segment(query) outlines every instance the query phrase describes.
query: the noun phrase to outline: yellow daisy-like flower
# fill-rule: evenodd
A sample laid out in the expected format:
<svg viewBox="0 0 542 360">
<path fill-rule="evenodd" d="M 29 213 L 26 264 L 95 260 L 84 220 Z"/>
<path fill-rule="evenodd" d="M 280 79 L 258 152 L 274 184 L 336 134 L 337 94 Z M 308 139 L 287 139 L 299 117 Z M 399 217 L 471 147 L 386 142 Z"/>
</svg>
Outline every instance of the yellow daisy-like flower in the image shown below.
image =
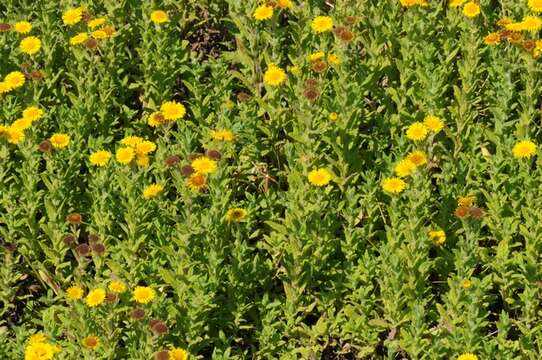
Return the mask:
<svg viewBox="0 0 542 360">
<path fill-rule="evenodd" d="M 287 76 L 285 72 L 279 67 L 273 64 L 270 64 L 267 69 L 264 75 L 264 83 L 270 86 L 278 86 L 286 80 Z"/>
<path fill-rule="evenodd" d="M 190 176 L 186 181 L 188 186 L 191 191 L 198 192 L 204 190 L 207 186 L 207 180 L 206 176 L 201 174 L 195 173 Z"/>
<path fill-rule="evenodd" d="M 478 360 L 478 357 L 475 355 L 471 353 L 465 353 L 458 356 L 457 360 Z"/>
<path fill-rule="evenodd" d="M 24 131 L 21 129 L 19 129 L 9 126 L 6 131 L 5 136 L 8 142 L 12 144 L 18 144 L 25 139 Z"/>
<path fill-rule="evenodd" d="M 62 133 L 54 133 L 49 139 L 49 140 L 54 148 L 59 149 L 65 148 L 70 142 L 70 136 L 66 134 Z"/>
<path fill-rule="evenodd" d="M 108 288 L 111 291 L 118 294 L 124 293 L 127 289 L 127 285 L 122 282 L 117 280 L 114 280 L 109 283 Z"/>
<path fill-rule="evenodd" d="M 87 25 L 90 29 L 94 29 L 104 24 L 106 20 L 105 18 L 101 17 L 99 18 L 93 19 L 88 22 Z"/>
<path fill-rule="evenodd" d="M 156 144 L 150 141 L 146 140 L 143 141 L 135 145 L 135 149 L 136 155 L 140 156 L 142 155 L 146 155 L 150 153 L 155 151 L 157 147 Z"/>
<path fill-rule="evenodd" d="M 253 16 L 256 20 L 261 21 L 269 19 L 273 16 L 273 7 L 268 5 L 262 5 L 257 7 L 253 14 Z"/>
<path fill-rule="evenodd" d="M 477 3 L 473 1 L 470 1 L 464 5 L 463 10 L 463 14 L 468 17 L 475 17 L 480 14 L 480 7 Z"/>
<path fill-rule="evenodd" d="M 150 16 L 152 22 L 156 24 L 160 24 L 164 23 L 169 22 L 169 18 L 168 14 L 164 11 L 160 10 L 156 10 L 152 12 Z"/>
<path fill-rule="evenodd" d="M 29 119 L 23 118 L 19 119 L 18 119 L 11 124 L 11 128 L 18 130 L 25 130 L 31 127 L 32 123 L 33 122 Z"/>
<path fill-rule="evenodd" d="M 416 165 L 416 167 L 422 166 L 423 165 L 427 163 L 427 156 L 424 151 L 416 150 L 407 155 L 406 159 L 410 161 Z"/>
<path fill-rule="evenodd" d="M 324 58 L 325 54 L 323 51 L 318 51 L 308 55 L 307 58 L 309 61 L 313 62 L 321 59 Z"/>
<path fill-rule="evenodd" d="M 92 290 L 87 294 L 86 301 L 87 306 L 92 307 L 98 306 L 104 302 L 106 294 L 105 290 L 101 288 L 97 288 L 97 289 Z"/>
<path fill-rule="evenodd" d="M 13 71 L 6 75 L 4 79 L 4 82 L 7 86 L 9 90 L 15 89 L 20 87 L 24 85 L 25 81 L 25 77 L 24 74 L 18 71 Z"/>
<path fill-rule="evenodd" d="M 83 348 L 84 347 L 88 349 L 94 349 L 98 347 L 100 343 L 100 341 L 98 337 L 94 336 L 86 336 L 82 341 Z"/>
<path fill-rule="evenodd" d="M 124 164 L 128 164 L 133 160 L 135 156 L 135 150 L 129 147 L 124 147 L 122 148 L 117 149 L 116 154 L 116 159 L 119 163 Z"/>
<path fill-rule="evenodd" d="M 6 93 L 10 91 L 11 89 L 6 82 L 2 81 L 0 83 L 0 95 Z"/>
<path fill-rule="evenodd" d="M 74 25 L 78 23 L 82 20 L 83 11 L 83 7 L 80 7 L 76 8 L 70 9 L 65 12 L 64 13 L 62 17 L 64 25 Z"/>
<path fill-rule="evenodd" d="M 187 360 L 188 358 L 188 352 L 185 350 L 181 348 L 172 348 L 169 352 L 170 360 Z"/>
<path fill-rule="evenodd" d="M 224 129 L 222 130 L 213 130 L 211 131 L 211 135 L 214 140 L 225 141 L 229 142 L 234 140 L 234 134 L 230 130 Z"/>
<path fill-rule="evenodd" d="M 95 152 L 94 152 L 89 156 L 89 160 L 92 165 L 101 167 L 106 165 L 109 161 L 112 155 L 109 151 L 104 150 L 100 150 Z"/>
<path fill-rule="evenodd" d="M 248 214 L 246 210 L 242 208 L 230 208 L 226 213 L 225 218 L 227 221 L 234 222 L 240 222 L 244 220 L 247 216 Z"/>
<path fill-rule="evenodd" d="M 152 127 L 156 127 L 164 123 L 164 118 L 161 112 L 157 111 L 150 114 L 147 121 L 148 125 Z"/>
<path fill-rule="evenodd" d="M 415 141 L 421 141 L 425 139 L 427 135 L 429 130 L 426 125 L 420 122 L 415 122 L 409 126 L 406 132 L 406 135 L 408 139 Z"/>
<path fill-rule="evenodd" d="M 41 42 L 37 37 L 33 36 L 29 36 L 29 37 L 24 38 L 21 42 L 19 47 L 20 51 L 29 55 L 32 55 L 37 53 L 41 48 Z"/>
<path fill-rule="evenodd" d="M 438 246 L 443 245 L 446 239 L 446 235 L 444 231 L 442 230 L 432 230 L 430 231 L 429 232 L 429 236 L 433 243 Z"/>
<path fill-rule="evenodd" d="M 143 154 L 136 156 L 136 164 L 141 167 L 147 167 L 149 164 L 150 160 L 148 156 L 149 155 Z"/>
<path fill-rule="evenodd" d="M 295 65 L 294 65 L 290 67 L 289 66 L 289 70 L 294 76 L 298 76 L 301 75 L 301 70 L 299 66 Z"/>
<path fill-rule="evenodd" d="M 141 286 L 137 286 L 133 291 L 133 298 L 136 302 L 146 304 L 152 301 L 155 297 L 155 292 L 152 288 L 148 287 Z"/>
<path fill-rule="evenodd" d="M 458 206 L 461 207 L 469 207 L 473 206 L 475 198 L 474 196 L 460 196 L 457 201 Z"/>
<path fill-rule="evenodd" d="M 444 123 L 441 118 L 431 115 L 429 115 L 424 118 L 423 124 L 431 131 L 435 133 L 436 133 L 440 132 L 443 128 L 444 127 Z"/>
<path fill-rule="evenodd" d="M 535 12 L 542 12 L 542 0 L 528 0 L 528 5 L 529 9 Z"/>
<path fill-rule="evenodd" d="M 335 54 L 331 53 L 333 54 L 328 54 L 327 59 L 329 64 L 336 65 L 340 64 L 341 62 L 340 58 Z"/>
<path fill-rule="evenodd" d="M 70 45 L 78 45 L 84 43 L 88 38 L 88 34 L 84 32 L 82 32 L 78 34 L 72 37 L 71 37 L 69 41 Z"/>
<path fill-rule="evenodd" d="M 29 120 L 33 122 L 39 120 L 43 115 L 44 111 L 38 107 L 36 106 L 30 106 L 25 109 L 24 109 L 22 114 L 24 118 Z"/>
<path fill-rule="evenodd" d="M 164 189 L 163 185 L 159 184 L 152 184 L 148 186 L 143 190 L 143 196 L 145 199 L 149 199 L 157 197 L 163 190 Z"/>
<path fill-rule="evenodd" d="M 29 345 L 40 343 L 44 343 L 47 341 L 47 337 L 44 333 L 40 332 L 37 333 L 32 335 L 28 338 L 27 343 Z"/>
<path fill-rule="evenodd" d="M 500 43 L 501 39 L 501 37 L 499 33 L 497 32 L 493 32 L 491 33 L 490 33 L 484 37 L 484 44 L 489 45 L 495 45 Z"/>
<path fill-rule="evenodd" d="M 25 355 L 24 360 L 49 360 L 53 359 L 56 350 L 55 346 L 45 342 L 37 342 L 30 344 L 25 348 Z"/>
<path fill-rule="evenodd" d="M 428 4 L 427 0 L 400 0 L 401 5 L 406 7 L 410 7 L 418 5 L 421 6 L 427 6 Z"/>
<path fill-rule="evenodd" d="M 102 30 L 96 30 L 91 33 L 91 35 L 94 39 L 98 39 L 97 40 L 106 38 L 108 36 L 106 32 Z"/>
<path fill-rule="evenodd" d="M 527 31 L 539 31 L 542 27 L 542 21 L 539 17 L 533 16 L 525 16 L 521 22 L 522 26 L 522 30 Z"/>
<path fill-rule="evenodd" d="M 32 26 L 30 22 L 26 21 L 21 21 L 14 24 L 14 30 L 19 33 L 24 34 L 28 33 L 32 30 Z"/>
<path fill-rule="evenodd" d="M 160 108 L 160 112 L 165 120 L 173 121 L 175 120 L 182 119 L 186 113 L 186 109 L 183 104 L 179 103 L 175 101 L 169 101 L 162 104 Z"/>
<path fill-rule="evenodd" d="M 330 112 L 328 116 L 329 120 L 334 121 L 336 121 L 338 118 L 338 114 L 335 112 Z"/>
<path fill-rule="evenodd" d="M 215 172 L 217 168 L 217 165 L 216 161 L 206 156 L 201 156 L 191 161 L 191 165 L 195 172 L 199 174 L 209 174 Z"/>
<path fill-rule="evenodd" d="M 450 7 L 459 7 L 463 5 L 467 0 L 451 0 L 449 4 Z"/>
<path fill-rule="evenodd" d="M 70 300 L 78 300 L 82 298 L 84 294 L 84 290 L 81 287 L 77 286 L 70 286 L 66 291 L 66 297 Z"/>
<path fill-rule="evenodd" d="M 278 0 L 277 2 L 277 6 L 282 9 L 288 8 L 292 7 L 292 1 L 290 0 Z"/>
<path fill-rule="evenodd" d="M 333 21 L 331 17 L 325 16 L 318 16 L 312 20 L 311 25 L 312 30 L 317 33 L 321 33 L 326 32 L 332 30 L 333 26 Z"/>
<path fill-rule="evenodd" d="M 468 279 L 464 279 L 462 283 L 462 287 L 465 289 L 467 289 L 471 287 L 472 285 L 472 281 Z"/>
<path fill-rule="evenodd" d="M 392 178 L 387 178 L 383 180 L 382 185 L 383 190 L 389 193 L 393 193 L 396 194 L 401 192 L 406 188 L 406 184 L 402 179 L 394 177 L 390 177 Z"/>
<path fill-rule="evenodd" d="M 394 169 L 394 172 L 400 177 L 406 177 L 412 174 L 416 169 L 416 164 L 411 161 L 407 159 L 404 159 L 397 163 Z"/>
<path fill-rule="evenodd" d="M 523 140 L 515 144 L 512 150 L 514 156 L 518 158 L 528 158 L 532 156 L 536 153 L 537 147 L 537 145 L 533 142 L 529 140 Z"/>
<path fill-rule="evenodd" d="M 321 187 L 326 185 L 331 181 L 332 177 L 331 173 L 326 169 L 324 168 L 319 168 L 309 172 L 308 177 L 309 182 L 313 185 L 316 186 Z"/>
<path fill-rule="evenodd" d="M 124 145 L 134 147 L 144 141 L 144 139 L 138 136 L 127 136 L 121 140 L 120 143 Z"/>
</svg>

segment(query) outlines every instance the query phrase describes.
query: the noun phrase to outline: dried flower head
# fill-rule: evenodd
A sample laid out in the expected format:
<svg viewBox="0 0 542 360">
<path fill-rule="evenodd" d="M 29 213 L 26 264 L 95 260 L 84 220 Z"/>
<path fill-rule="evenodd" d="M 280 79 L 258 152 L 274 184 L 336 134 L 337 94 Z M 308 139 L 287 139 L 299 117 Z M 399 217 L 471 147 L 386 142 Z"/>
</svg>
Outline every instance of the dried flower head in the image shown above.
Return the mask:
<svg viewBox="0 0 542 360">
<path fill-rule="evenodd" d="M 66 220 L 68 223 L 73 224 L 81 224 L 82 220 L 82 215 L 79 213 L 72 213 L 68 215 L 67 214 Z"/>
<path fill-rule="evenodd" d="M 146 313 L 144 309 L 138 307 L 133 309 L 130 314 L 131 317 L 136 320 L 140 320 L 140 319 L 144 318 Z"/>
<path fill-rule="evenodd" d="M 88 244 L 84 243 L 79 245 L 76 248 L 76 252 L 81 256 L 85 256 L 89 254 L 91 250 L 90 246 Z"/>
</svg>

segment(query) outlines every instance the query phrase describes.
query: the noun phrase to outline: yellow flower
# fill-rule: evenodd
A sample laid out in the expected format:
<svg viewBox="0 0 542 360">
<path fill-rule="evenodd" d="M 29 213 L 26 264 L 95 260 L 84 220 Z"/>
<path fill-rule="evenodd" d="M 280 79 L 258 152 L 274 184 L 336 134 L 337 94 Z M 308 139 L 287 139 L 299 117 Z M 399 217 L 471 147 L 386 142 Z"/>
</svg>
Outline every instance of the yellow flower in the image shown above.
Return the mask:
<svg viewBox="0 0 542 360">
<path fill-rule="evenodd" d="M 428 128 L 423 123 L 419 122 L 415 122 L 409 126 L 406 132 L 406 136 L 411 140 L 416 141 L 420 141 L 425 139 L 428 133 Z"/>
<path fill-rule="evenodd" d="M 163 190 L 164 189 L 163 185 L 159 184 L 152 184 L 148 186 L 143 190 L 143 196 L 145 199 L 149 199 L 157 197 Z"/>
<path fill-rule="evenodd" d="M 10 90 L 18 88 L 24 85 L 25 81 L 25 77 L 24 74 L 18 71 L 13 71 L 6 75 L 5 79 L 4 77 L 4 82 Z"/>
<path fill-rule="evenodd" d="M 328 116 L 329 120 L 334 121 L 336 121 L 338 117 L 338 114 L 335 112 L 330 112 Z"/>
<path fill-rule="evenodd" d="M 273 64 L 270 64 L 267 69 L 264 75 L 264 83 L 271 86 L 277 86 L 284 82 L 285 81 L 287 77 L 285 72 L 280 68 Z"/>
<path fill-rule="evenodd" d="M 292 5 L 292 1 L 290 0 L 278 0 L 277 2 L 277 6 L 282 9 L 286 8 L 290 8 Z"/>
<path fill-rule="evenodd" d="M 439 246 L 443 244 L 445 244 L 444 243 L 446 239 L 446 235 L 444 231 L 442 230 L 431 230 L 433 231 L 429 231 L 429 236 L 435 245 Z"/>
<path fill-rule="evenodd" d="M 309 182 L 313 185 L 319 187 L 327 185 L 331 180 L 332 176 L 330 172 L 327 169 L 323 168 L 319 168 L 309 172 L 308 177 Z"/>
<path fill-rule="evenodd" d="M 331 18 L 327 16 L 318 16 L 312 20 L 311 25 L 312 30 L 317 33 L 321 33 L 323 32 L 330 31 L 333 27 L 333 22 Z"/>
<path fill-rule="evenodd" d="M 133 298 L 136 302 L 146 304 L 152 301 L 155 297 L 155 292 L 152 288 L 148 287 L 138 286 L 133 290 Z"/>
<path fill-rule="evenodd" d="M 224 129 L 222 130 L 213 130 L 211 131 L 211 135 L 214 140 L 228 141 L 233 141 L 234 139 L 234 134 L 230 130 Z"/>
<path fill-rule="evenodd" d="M 499 33 L 497 32 L 493 32 L 484 37 L 484 43 L 487 45 L 492 45 L 499 44 L 501 40 L 501 37 Z"/>
<path fill-rule="evenodd" d="M 535 12 L 542 12 L 542 0 L 528 0 L 528 6 L 530 9 L 531 10 Z"/>
<path fill-rule="evenodd" d="M 30 106 L 25 109 L 24 109 L 22 114 L 24 118 L 29 120 L 33 122 L 39 120 L 43 115 L 44 111 L 38 107 L 36 106 Z"/>
<path fill-rule="evenodd" d="M 419 150 L 415 150 L 407 155 L 406 159 L 410 161 L 416 165 L 416 167 L 422 166 L 423 165 L 427 163 L 427 156 L 424 152 Z"/>
<path fill-rule="evenodd" d="M 462 287 L 465 289 L 467 289 L 471 287 L 472 285 L 472 281 L 468 279 L 464 279 L 462 283 Z"/>
<path fill-rule="evenodd" d="M 478 360 L 478 357 L 475 355 L 471 353 L 465 353 L 459 356 L 458 356 L 457 360 Z"/>
<path fill-rule="evenodd" d="M 428 4 L 427 0 L 400 0 L 401 5 L 407 7 L 411 7 L 417 5 L 423 6 L 427 6 Z"/>
<path fill-rule="evenodd" d="M 32 55 L 36 53 L 40 50 L 41 46 L 41 42 L 37 37 L 33 36 L 30 36 L 23 39 L 22 40 L 19 47 L 20 51 L 29 55 Z"/>
<path fill-rule="evenodd" d="M 0 84 L 0 95 L 6 93 L 10 91 L 11 89 L 5 81 L 1 81 Z"/>
<path fill-rule="evenodd" d="M 205 175 L 194 173 L 187 180 L 187 185 L 191 191 L 198 192 L 204 190 L 207 186 L 207 179 Z"/>
<path fill-rule="evenodd" d="M 135 151 L 136 155 L 140 156 L 142 155 L 146 155 L 150 153 L 155 151 L 157 147 L 155 143 L 152 142 L 147 140 L 145 140 L 135 145 Z"/>
<path fill-rule="evenodd" d="M 266 5 L 262 5 L 258 7 L 257 7 L 253 14 L 253 16 L 256 20 L 260 21 L 270 19 L 273 15 L 273 7 L 271 6 Z"/>
<path fill-rule="evenodd" d="M 116 159 L 119 163 L 124 164 L 128 164 L 133 160 L 135 156 L 135 152 L 132 148 L 128 147 L 125 147 L 117 149 L 116 154 Z"/>
<path fill-rule="evenodd" d="M 28 345 L 25 349 L 25 355 L 24 360 L 52 360 L 56 351 L 56 347 L 48 343 L 44 342 L 36 342 Z"/>
<path fill-rule="evenodd" d="M 46 334 L 39 332 L 38 333 L 31 335 L 27 341 L 28 345 L 30 345 L 40 343 L 45 343 L 47 340 Z"/>
<path fill-rule="evenodd" d="M 89 156 L 89 160 L 92 165 L 101 167 L 106 165 L 110 159 L 112 155 L 109 151 L 104 150 L 100 150 L 95 152 L 94 152 Z"/>
<path fill-rule="evenodd" d="M 91 290 L 87 295 L 86 300 L 86 304 L 90 307 L 94 307 L 99 305 L 103 303 L 104 302 L 106 293 L 104 289 L 100 288 L 96 288 L 98 289 Z"/>
<path fill-rule="evenodd" d="M 81 7 L 77 7 L 79 8 L 74 8 L 66 11 L 63 15 L 62 17 L 64 25 L 74 25 L 81 21 L 83 13 L 83 8 Z"/>
<path fill-rule="evenodd" d="M 69 300 L 78 300 L 82 298 L 84 294 L 84 290 L 81 287 L 77 286 L 70 286 L 66 291 L 66 295 Z"/>
<path fill-rule="evenodd" d="M 240 222 L 244 220 L 247 216 L 247 214 L 248 214 L 246 210 L 242 208 L 230 208 L 226 213 L 225 217 L 227 221 L 234 222 Z"/>
<path fill-rule="evenodd" d="M 31 127 L 32 123 L 33 122 L 29 119 L 23 118 L 15 120 L 11 125 L 11 128 L 18 130 L 25 130 Z"/>
<path fill-rule="evenodd" d="M 389 193 L 398 193 L 402 192 L 405 188 L 406 184 L 402 179 L 394 177 L 390 177 L 392 178 L 387 178 L 383 180 L 382 185 L 383 190 Z"/>
<path fill-rule="evenodd" d="M 394 171 L 399 177 L 406 177 L 412 174 L 416 169 L 416 164 L 411 161 L 407 159 L 405 159 L 396 164 Z"/>
<path fill-rule="evenodd" d="M 450 7 L 459 7 L 463 5 L 467 0 L 451 0 L 449 4 Z"/>
<path fill-rule="evenodd" d="M 165 120 L 169 120 L 172 121 L 176 120 L 181 119 L 185 116 L 186 112 L 186 109 L 183 104 L 179 103 L 175 101 L 170 101 L 163 103 L 161 106 L 160 111 Z"/>
<path fill-rule="evenodd" d="M 188 355 L 187 351 L 181 348 L 172 348 L 169 352 L 170 360 L 186 360 L 188 359 Z"/>
<path fill-rule="evenodd" d="M 156 127 L 160 125 L 164 122 L 164 118 L 161 112 L 157 111 L 150 114 L 147 121 L 148 125 L 152 127 Z"/>
<path fill-rule="evenodd" d="M 431 115 L 427 115 L 429 116 L 426 116 L 423 123 L 429 130 L 435 133 L 437 133 L 441 131 L 444 125 L 442 119 L 436 116 Z"/>
<path fill-rule="evenodd" d="M 332 53 L 333 54 L 328 54 L 327 59 L 330 64 L 335 65 L 340 64 L 341 60 L 340 59 L 337 55 Z"/>
<path fill-rule="evenodd" d="M 62 133 L 54 133 L 49 139 L 49 140 L 54 148 L 59 149 L 65 148 L 70 142 L 70 136 L 66 134 Z"/>
<path fill-rule="evenodd" d="M 70 38 L 69 43 L 72 45 L 77 45 L 81 44 L 87 40 L 88 38 L 88 34 L 84 32 L 82 32 Z"/>
<path fill-rule="evenodd" d="M 517 143 L 516 143 L 512 150 L 514 156 L 518 158 L 528 158 L 534 155 L 537 149 L 537 148 L 536 144 L 529 140 L 523 140 Z"/>
<path fill-rule="evenodd" d="M 191 165 L 195 172 L 199 174 L 209 174 L 215 172 L 217 168 L 217 164 L 216 161 L 206 156 L 200 156 L 192 161 Z"/>
<path fill-rule="evenodd" d="M 461 207 L 468 207 L 473 206 L 475 198 L 472 196 L 460 196 L 457 201 L 458 206 Z"/>
<path fill-rule="evenodd" d="M 289 66 L 289 71 L 295 76 L 299 76 L 301 74 L 301 70 L 299 66 L 295 65 L 294 65 L 290 67 Z"/>
<path fill-rule="evenodd" d="M 152 22 L 156 24 L 161 24 L 167 22 L 169 22 L 169 18 L 168 14 L 164 11 L 160 10 L 156 10 L 152 12 L 150 17 Z"/>
<path fill-rule="evenodd" d="M 522 30 L 529 31 L 537 31 L 541 29 L 542 27 L 542 21 L 539 17 L 533 16 L 525 16 L 521 22 L 522 26 Z"/>
<path fill-rule="evenodd" d="M 10 127 L 7 128 L 6 133 L 5 135 L 9 143 L 14 144 L 18 144 L 25 139 L 25 136 L 23 130 L 21 129 L 14 128 L 10 126 Z"/>
<path fill-rule="evenodd" d="M 325 54 L 323 51 L 317 51 L 307 56 L 307 59 L 312 62 L 319 60 L 323 58 L 324 58 Z"/>
<path fill-rule="evenodd" d="M 138 146 L 136 145 L 144 141 L 144 139 L 140 137 L 136 136 L 127 136 L 120 141 L 121 144 L 133 147 Z"/>
<path fill-rule="evenodd" d="M 122 282 L 117 280 L 114 280 L 110 282 L 108 286 L 109 290 L 115 293 L 119 293 L 117 294 L 123 293 L 127 290 L 127 286 Z"/>
<path fill-rule="evenodd" d="M 474 1 L 470 1 L 464 5 L 463 10 L 463 14 L 468 17 L 475 17 L 480 14 L 480 6 L 476 3 Z"/>
<path fill-rule="evenodd" d="M 96 30 L 91 33 L 91 36 L 95 39 L 103 39 L 107 37 L 107 33 L 105 31 L 101 30 Z"/>
<path fill-rule="evenodd" d="M 98 27 L 105 23 L 106 19 L 102 17 L 101 17 L 89 21 L 87 24 L 90 29 L 93 29 Z"/>
<path fill-rule="evenodd" d="M 31 31 L 32 27 L 31 23 L 27 21 L 22 21 L 15 23 L 14 28 L 15 31 L 19 33 L 25 34 Z"/>
<path fill-rule="evenodd" d="M 88 349 L 93 349 L 98 347 L 100 343 L 100 341 L 98 337 L 94 336 L 86 336 L 82 341 L 82 346 Z"/>
<path fill-rule="evenodd" d="M 149 164 L 150 159 L 149 159 L 148 155 L 143 154 L 141 155 L 137 155 L 136 158 L 136 164 L 141 167 L 147 167 Z"/>
</svg>

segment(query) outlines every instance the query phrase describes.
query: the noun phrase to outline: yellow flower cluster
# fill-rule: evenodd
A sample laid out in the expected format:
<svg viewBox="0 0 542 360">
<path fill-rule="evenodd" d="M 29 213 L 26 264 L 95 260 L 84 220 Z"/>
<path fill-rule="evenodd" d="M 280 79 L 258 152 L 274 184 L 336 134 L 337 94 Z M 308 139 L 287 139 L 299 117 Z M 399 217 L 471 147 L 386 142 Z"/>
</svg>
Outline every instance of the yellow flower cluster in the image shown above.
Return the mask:
<svg viewBox="0 0 542 360">
<path fill-rule="evenodd" d="M 186 109 L 184 105 L 175 101 L 167 101 L 162 104 L 159 111 L 154 112 L 150 114 L 147 121 L 148 125 L 152 127 L 156 127 L 160 125 L 169 124 L 177 120 L 183 119 L 186 114 Z"/>
<path fill-rule="evenodd" d="M 152 301 L 156 297 L 156 292 L 151 287 L 135 286 L 132 292 L 132 298 L 138 303 L 146 304 Z M 107 295 L 106 289 L 102 287 L 98 287 L 89 291 L 85 298 L 85 302 L 88 307 L 97 307 L 105 302 Z M 123 294 L 128 290 L 128 286 L 123 282 L 119 280 L 111 280 L 106 288 L 113 294 Z M 75 285 L 66 289 L 66 296 L 69 300 L 74 301 L 82 299 L 84 295 L 84 291 L 82 287 Z"/>
<path fill-rule="evenodd" d="M 24 85 L 26 79 L 24 74 L 18 71 L 13 71 L 8 73 L 0 83 L 0 95 L 4 94 L 21 87 Z"/>
<path fill-rule="evenodd" d="M 405 7 L 420 6 L 428 6 L 429 4 L 427 0 L 400 0 L 401 5 Z"/>
<path fill-rule="evenodd" d="M 121 140 L 121 144 L 125 146 L 118 148 L 115 156 L 118 162 L 125 165 L 128 165 L 135 161 L 135 164 L 141 167 L 147 167 L 149 164 L 149 154 L 156 150 L 156 144 L 152 142 L 137 136 L 128 136 Z"/>
<path fill-rule="evenodd" d="M 55 354 L 62 350 L 59 345 L 53 344 L 47 341 L 47 337 L 42 333 L 37 333 L 31 336 L 30 336 L 25 347 L 24 360 L 50 360 L 54 358 Z"/>
<path fill-rule="evenodd" d="M 30 106 L 22 111 L 22 117 L 16 120 L 9 126 L 0 125 L 0 137 L 12 144 L 18 144 L 25 139 L 25 135 L 24 131 L 32 126 L 32 124 L 40 119 L 43 115 L 44 111 L 36 106 Z"/>
<path fill-rule="evenodd" d="M 69 41 L 70 45 L 79 45 L 85 43 L 91 39 L 95 41 L 108 38 L 116 34 L 115 26 L 106 25 L 107 19 L 104 17 L 99 17 L 91 19 L 87 11 L 84 7 L 78 7 L 67 10 L 63 15 L 63 21 L 64 25 L 72 26 L 77 24 L 86 18 L 86 22 L 87 30 L 79 32 L 76 34 L 70 37 Z"/>
</svg>

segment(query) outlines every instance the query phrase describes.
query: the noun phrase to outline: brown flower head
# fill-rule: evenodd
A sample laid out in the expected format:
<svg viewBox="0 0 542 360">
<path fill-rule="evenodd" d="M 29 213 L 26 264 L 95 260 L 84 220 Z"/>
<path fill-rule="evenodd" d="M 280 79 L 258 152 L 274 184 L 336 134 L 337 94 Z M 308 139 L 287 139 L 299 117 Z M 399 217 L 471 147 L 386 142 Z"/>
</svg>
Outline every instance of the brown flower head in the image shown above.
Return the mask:
<svg viewBox="0 0 542 360">
<path fill-rule="evenodd" d="M 111 292 L 107 292 L 105 298 L 106 302 L 110 304 L 114 303 L 118 300 L 118 296 L 115 293 Z"/>
<path fill-rule="evenodd" d="M 90 246 L 92 250 L 96 255 L 101 256 L 105 253 L 105 247 L 102 243 L 94 242 L 96 243 L 91 243 Z"/>
<path fill-rule="evenodd" d="M 5 32 L 10 30 L 11 29 L 11 25 L 8 23 L 0 23 L 0 32 Z"/>
<path fill-rule="evenodd" d="M 356 22 L 357 18 L 358 17 L 352 16 L 346 16 L 345 18 L 345 22 L 350 25 L 352 25 Z"/>
<path fill-rule="evenodd" d="M 45 140 L 41 141 L 38 147 L 38 150 L 44 153 L 47 152 L 51 151 L 52 147 L 52 146 L 49 140 Z"/>
<path fill-rule="evenodd" d="M 82 215 L 79 213 L 71 213 L 66 217 L 66 221 L 71 224 L 81 224 L 82 220 Z"/>
<path fill-rule="evenodd" d="M 169 360 L 170 358 L 169 351 L 167 350 L 161 350 L 155 354 L 155 360 Z"/>
<path fill-rule="evenodd" d="M 85 256 L 89 254 L 91 249 L 89 245 L 85 243 L 81 244 L 76 247 L 76 252 L 81 256 Z"/>
<path fill-rule="evenodd" d="M 520 33 L 516 32 L 511 32 L 509 36 L 508 37 L 509 42 L 512 43 L 517 44 L 522 42 L 523 41 L 523 37 Z"/>
<path fill-rule="evenodd" d="M 305 86 L 307 88 L 316 88 L 318 87 L 318 83 L 317 80 L 313 79 L 308 79 L 307 81 L 306 79 Z"/>
<path fill-rule="evenodd" d="M 165 323 L 159 320 L 157 320 L 151 327 L 152 332 L 159 336 L 167 333 L 169 329 Z"/>
<path fill-rule="evenodd" d="M 185 165 L 181 167 L 181 172 L 183 176 L 188 177 L 192 175 L 195 171 L 191 165 Z"/>
<path fill-rule="evenodd" d="M 532 40 L 525 40 L 522 45 L 525 50 L 529 51 L 535 48 L 535 42 Z"/>
<path fill-rule="evenodd" d="M 252 98 L 251 95 L 248 94 L 244 92 L 241 92 L 237 94 L 237 97 L 240 102 L 246 102 L 250 100 Z"/>
<path fill-rule="evenodd" d="M 91 20 L 91 14 L 87 11 L 83 11 L 82 16 L 81 14 L 82 21 L 87 22 Z"/>
<path fill-rule="evenodd" d="M 469 208 L 467 207 L 458 207 L 455 211 L 455 216 L 457 216 L 459 218 L 464 218 L 468 216 L 469 214 Z"/>
<path fill-rule="evenodd" d="M 75 248 L 76 246 L 76 240 L 75 236 L 71 234 L 68 234 L 64 236 L 63 241 L 65 245 L 71 248 Z"/>
<path fill-rule="evenodd" d="M 206 156 L 214 160 L 219 161 L 222 157 L 220 152 L 216 150 L 211 150 L 213 149 L 206 151 Z"/>
<path fill-rule="evenodd" d="M 43 73 L 38 70 L 32 70 L 29 75 L 28 77 L 33 80 L 40 80 L 44 77 Z"/>
<path fill-rule="evenodd" d="M 317 73 L 321 73 L 325 71 L 327 69 L 327 65 L 325 62 L 321 61 L 315 61 L 314 63 L 313 61 L 312 67 L 311 67 L 313 71 Z"/>
<path fill-rule="evenodd" d="M 135 308 L 131 311 L 130 315 L 133 319 L 138 320 L 142 319 L 145 315 L 145 310 L 141 308 Z"/>
<path fill-rule="evenodd" d="M 88 237 L 88 242 L 91 244 L 99 242 L 99 240 L 100 240 L 98 235 L 94 234 L 89 234 Z"/>
<path fill-rule="evenodd" d="M 31 67 L 31 65 L 27 63 L 22 63 L 20 66 L 22 72 L 26 74 L 30 71 Z"/>
<path fill-rule="evenodd" d="M 315 88 L 310 87 L 305 90 L 303 95 L 310 101 L 314 101 L 318 99 L 319 95 L 320 95 L 318 90 Z"/>
<path fill-rule="evenodd" d="M 353 32 L 348 29 L 346 29 L 339 34 L 338 35 L 339 37 L 342 41 L 349 42 L 353 40 L 354 36 Z"/>
<path fill-rule="evenodd" d="M 170 155 L 172 156 L 168 156 L 168 157 L 165 161 L 166 165 L 170 167 L 176 166 L 179 162 L 180 161 L 180 157 L 176 155 Z"/>
<path fill-rule="evenodd" d="M 482 219 L 485 215 L 486 213 L 484 209 L 477 207 L 470 207 L 469 209 L 469 213 L 472 218 L 478 220 Z"/>
<path fill-rule="evenodd" d="M 85 41 L 84 46 L 89 49 L 93 49 L 97 47 L 98 46 L 98 42 L 93 38 L 89 38 L 89 39 Z"/>
<path fill-rule="evenodd" d="M 188 161 L 192 162 L 194 160 L 202 156 L 204 156 L 200 153 L 192 153 L 187 156 Z"/>
</svg>

